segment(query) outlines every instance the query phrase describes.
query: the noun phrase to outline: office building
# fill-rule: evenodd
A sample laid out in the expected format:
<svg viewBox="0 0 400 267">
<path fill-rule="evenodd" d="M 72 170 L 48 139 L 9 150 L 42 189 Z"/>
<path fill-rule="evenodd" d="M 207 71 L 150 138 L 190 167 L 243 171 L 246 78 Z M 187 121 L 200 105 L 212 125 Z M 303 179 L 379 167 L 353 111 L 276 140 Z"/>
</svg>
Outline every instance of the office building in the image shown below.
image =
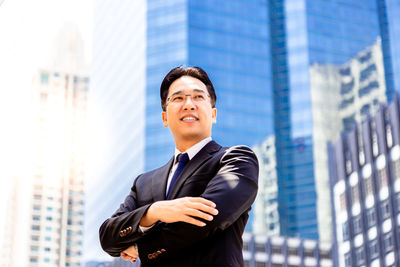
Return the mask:
<svg viewBox="0 0 400 267">
<path fill-rule="evenodd" d="M 259 174 L 258 191 L 256 199 L 252 207 L 253 209 L 246 228 L 246 231 L 256 234 L 260 234 L 268 236 L 280 235 L 278 205 L 278 189 L 277 185 L 275 139 L 273 135 L 265 139 L 262 144 L 251 147 L 257 156 L 259 163 Z"/>
<path fill-rule="evenodd" d="M 167 128 L 162 127 L 159 87 L 163 77 L 173 67 L 181 65 L 198 65 L 208 71 L 217 91 L 218 118 L 213 130 L 213 139 L 226 146 L 238 144 L 259 145 L 269 136 L 274 135 L 275 140 L 279 230 L 281 235 L 311 239 L 332 240 L 328 173 L 325 149 L 327 140 L 321 134 L 334 128 L 337 136 L 344 122 L 324 120 L 319 115 L 325 106 L 336 115 L 340 103 L 335 103 L 331 95 L 336 94 L 337 83 L 325 84 L 319 91 L 313 72 L 318 71 L 330 81 L 337 77 L 346 80 L 348 75 L 337 73 L 338 69 L 355 64 L 358 56 L 370 48 L 374 51 L 381 45 L 382 59 L 371 72 L 380 79 L 380 70 L 384 71 L 384 85 L 380 82 L 377 92 L 384 88 L 386 99 L 390 99 L 389 84 L 396 84 L 395 72 L 399 65 L 398 26 L 394 25 L 399 19 L 395 16 L 400 10 L 395 0 L 338 1 L 275 0 L 267 1 L 196 1 L 186 0 L 115 2 L 96 0 L 92 81 L 93 102 L 97 108 L 96 112 L 104 127 L 98 134 L 103 135 L 99 153 L 107 156 L 97 160 L 91 176 L 93 181 L 87 209 L 91 211 L 86 229 L 88 234 L 86 245 L 89 257 L 104 256 L 98 245 L 97 230 L 101 222 L 113 213 L 129 190 L 137 174 L 161 166 L 170 158 L 173 152 L 173 139 Z M 376 60 L 378 53 L 373 52 L 367 63 Z M 343 95 L 343 100 L 349 100 L 351 91 Z M 360 73 L 366 66 L 359 64 Z M 105 194 L 110 201 L 102 201 Z"/>
<path fill-rule="evenodd" d="M 243 237 L 244 245 L 243 251 L 244 261 L 244 266 L 249 267 L 300 267 L 309 267 L 313 266 L 326 267 L 331 267 L 335 266 L 332 258 L 333 256 L 331 243 L 327 242 L 318 242 L 314 240 L 305 240 L 297 238 L 286 238 L 279 236 L 256 235 L 248 233 L 245 233 Z"/>
<path fill-rule="evenodd" d="M 168 128 L 162 126 L 159 88 L 163 78 L 171 68 L 181 65 L 198 65 L 208 72 L 216 90 L 218 115 L 217 122 L 213 127 L 213 139 L 223 145 L 245 144 L 250 145 L 261 143 L 268 135 L 272 134 L 272 98 L 267 4 L 255 0 L 228 4 L 220 1 L 188 1 L 184 0 L 123 2 L 119 4 L 102 0 L 95 0 L 93 66 L 91 80 L 91 106 L 104 126 L 99 134 L 104 136 L 96 153 L 105 155 L 103 159 L 97 159 L 90 174 L 92 182 L 88 186 L 85 255 L 85 260 L 107 260 L 107 254 L 101 251 L 98 240 L 98 229 L 101 223 L 113 213 L 129 192 L 134 180 L 139 173 L 159 167 L 166 163 L 174 153 L 174 142 Z"/>
<path fill-rule="evenodd" d="M 340 139 L 335 144 L 330 146 L 330 174 L 332 189 L 334 225 L 333 229 L 336 237 L 338 259 L 340 266 L 399 266 L 400 260 L 400 160 L 400 110 L 399 95 L 397 94 L 390 105 L 382 105 L 376 114 L 348 133 L 343 133 Z"/>
<path fill-rule="evenodd" d="M 31 93 L 32 101 L 31 113 L 32 125 L 30 129 L 31 147 L 26 148 L 30 163 L 19 174 L 14 182 L 14 189 L 8 207 L 5 242 L 7 247 L 5 251 L 8 255 L 1 255 L 0 266 L 80 266 L 83 247 L 84 195 L 84 179 L 86 175 L 86 160 L 87 102 L 89 81 L 86 67 L 82 61 L 83 45 L 79 34 L 73 26 L 66 26 L 57 37 L 53 61 L 48 68 L 39 70 L 34 77 Z"/>
</svg>

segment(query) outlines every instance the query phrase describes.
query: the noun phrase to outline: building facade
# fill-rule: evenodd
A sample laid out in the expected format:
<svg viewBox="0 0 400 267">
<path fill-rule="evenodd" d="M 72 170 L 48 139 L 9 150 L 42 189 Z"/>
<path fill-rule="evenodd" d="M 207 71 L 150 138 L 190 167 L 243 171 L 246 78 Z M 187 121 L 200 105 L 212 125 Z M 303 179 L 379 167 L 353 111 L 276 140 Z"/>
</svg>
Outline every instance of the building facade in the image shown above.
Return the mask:
<svg viewBox="0 0 400 267">
<path fill-rule="evenodd" d="M 400 162 L 400 108 L 399 95 L 397 94 L 390 105 L 381 107 L 374 117 L 370 118 L 347 134 L 343 134 L 337 142 L 330 147 L 330 173 L 332 188 L 334 228 L 337 244 L 337 253 L 340 266 L 399 266 L 400 262 Z"/>
<path fill-rule="evenodd" d="M 78 32 L 73 28 L 66 27 L 62 34 L 58 37 L 55 51 L 57 56 L 49 68 L 38 71 L 34 78 L 31 93 L 32 100 L 31 117 L 32 121 L 31 134 L 31 147 L 26 149 L 30 163 L 16 178 L 13 191 L 8 208 L 5 237 L 6 249 L 0 260 L 0 266 L 81 266 L 83 245 L 84 205 L 84 179 L 86 175 L 87 149 L 87 106 L 89 79 L 81 60 L 83 45 Z"/>
<path fill-rule="evenodd" d="M 278 204 L 278 192 L 276 166 L 276 153 L 274 136 L 272 135 L 265 139 L 264 143 L 251 147 L 257 156 L 259 163 L 259 174 L 258 191 L 256 199 L 253 205 L 253 209 L 247 225 L 246 231 L 251 232 L 254 234 L 260 234 L 268 236 L 275 236 L 280 234 Z"/>
<path fill-rule="evenodd" d="M 333 252 L 331 243 L 327 242 L 318 242 L 314 240 L 304 240 L 297 238 L 286 238 L 279 236 L 255 235 L 246 232 L 243 237 L 244 245 L 243 251 L 244 261 L 244 266 L 249 267 L 309 267 L 313 266 L 324 267 L 334 267 Z"/>
</svg>

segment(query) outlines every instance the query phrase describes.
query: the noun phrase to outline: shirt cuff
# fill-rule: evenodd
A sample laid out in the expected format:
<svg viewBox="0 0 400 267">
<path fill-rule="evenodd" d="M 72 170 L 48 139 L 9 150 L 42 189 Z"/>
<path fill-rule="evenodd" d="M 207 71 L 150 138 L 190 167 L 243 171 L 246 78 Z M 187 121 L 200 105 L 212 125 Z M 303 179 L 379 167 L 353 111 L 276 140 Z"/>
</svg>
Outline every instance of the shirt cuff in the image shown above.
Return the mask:
<svg viewBox="0 0 400 267">
<path fill-rule="evenodd" d="M 141 233 L 145 233 L 152 228 L 155 224 L 152 225 L 148 227 L 140 226 L 139 224 L 139 230 Z"/>
</svg>

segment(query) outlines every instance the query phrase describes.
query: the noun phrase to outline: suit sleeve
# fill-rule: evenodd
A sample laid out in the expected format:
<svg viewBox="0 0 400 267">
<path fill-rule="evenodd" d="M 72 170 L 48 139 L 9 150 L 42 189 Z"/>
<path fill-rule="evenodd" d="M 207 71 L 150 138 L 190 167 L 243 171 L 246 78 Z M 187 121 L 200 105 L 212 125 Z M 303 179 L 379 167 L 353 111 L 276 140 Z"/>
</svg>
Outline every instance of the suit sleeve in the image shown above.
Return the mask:
<svg viewBox="0 0 400 267">
<path fill-rule="evenodd" d="M 216 175 L 209 182 L 204 192 L 201 196 L 214 202 L 219 213 L 211 222 L 206 222 L 206 226 L 202 227 L 195 226 L 191 224 L 181 222 L 168 224 L 160 224 L 148 235 L 138 241 L 139 253 L 142 263 L 148 263 L 158 261 L 175 254 L 182 249 L 202 240 L 218 231 L 223 231 L 235 222 L 238 218 L 249 210 L 256 197 L 258 186 L 258 161 L 253 151 L 249 148 L 245 146 L 236 146 L 227 150 L 220 160 L 220 168 Z M 146 256 L 158 251 L 163 251 L 162 255 L 155 260 Z"/>
<path fill-rule="evenodd" d="M 150 205 L 150 204 L 138 207 L 137 203 L 136 182 L 140 176 L 135 181 L 129 195 L 125 198 L 124 203 L 121 204 L 119 209 L 108 219 L 100 226 L 99 233 L 100 242 L 103 249 L 105 251 L 110 255 L 115 257 L 119 257 L 121 252 L 133 244 L 144 235 L 139 229 L 139 223 L 141 219 L 146 212 Z"/>
</svg>

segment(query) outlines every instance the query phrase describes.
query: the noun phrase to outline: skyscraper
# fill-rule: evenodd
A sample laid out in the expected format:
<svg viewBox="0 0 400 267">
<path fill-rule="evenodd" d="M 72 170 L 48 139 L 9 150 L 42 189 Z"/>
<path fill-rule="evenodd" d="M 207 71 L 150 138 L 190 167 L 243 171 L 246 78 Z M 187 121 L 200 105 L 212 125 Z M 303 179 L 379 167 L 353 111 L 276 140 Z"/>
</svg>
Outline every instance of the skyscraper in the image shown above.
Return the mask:
<svg viewBox="0 0 400 267">
<path fill-rule="evenodd" d="M 8 248 L 0 260 L 2 266 L 80 266 L 83 244 L 84 196 L 84 180 L 86 173 L 86 137 L 87 123 L 86 119 L 87 103 L 89 81 L 86 67 L 81 60 L 83 58 L 82 41 L 76 29 L 72 26 L 66 26 L 57 38 L 53 60 L 49 68 L 38 71 L 35 76 L 31 89 L 32 105 L 31 151 L 28 147 L 25 152 L 29 155 L 30 165 L 25 166 L 24 171 L 19 174 L 15 182 L 12 197 L 9 204 L 6 226 L 7 244 Z"/>
<path fill-rule="evenodd" d="M 280 235 L 314 239 L 331 240 L 331 228 L 329 186 L 325 148 L 327 139 L 323 134 L 330 132 L 332 136 L 338 135 L 342 127 L 351 125 L 352 120 L 329 121 L 320 114 L 339 114 L 344 118 L 352 112 L 360 114 L 368 103 L 371 109 L 380 102 L 390 98 L 389 83 L 396 84 L 394 72 L 399 65 L 396 26 L 391 24 L 397 21 L 394 10 L 398 10 L 398 4 L 391 0 L 343 1 L 272 0 L 268 1 L 201 1 L 183 0 L 119 2 L 112 4 L 103 0 L 95 0 L 94 66 L 92 74 L 93 98 L 104 121 L 106 136 L 102 139 L 111 145 L 104 151 L 109 159 L 98 162 L 92 176 L 101 182 L 93 182 L 93 196 L 87 209 L 91 210 L 88 249 L 98 249 L 97 229 L 101 221 L 111 215 L 128 191 L 138 173 L 159 167 L 173 155 L 173 140 L 168 130 L 162 126 L 159 87 L 163 77 L 171 68 L 181 65 L 198 65 L 208 71 L 217 91 L 218 122 L 213 128 L 212 138 L 224 145 L 245 144 L 252 146 L 262 144 L 266 137 L 274 135 L 276 154 L 277 195 Z M 364 104 L 340 109 L 341 102 L 349 103 L 351 95 L 375 79 L 379 84 L 368 97 L 379 92 L 379 97 L 363 98 Z M 341 88 L 363 71 L 366 78 L 340 95 Z M 360 59 L 367 54 L 371 48 L 371 58 Z M 108 202 L 103 200 L 104 194 L 110 197 Z M 368 68 L 374 62 L 376 69 Z M 333 99 L 339 95 L 340 101 Z"/>
<path fill-rule="evenodd" d="M 265 3 L 253 0 L 228 4 L 218 1 L 190 1 L 182 0 L 125 2 L 117 4 L 101 0 L 95 0 L 95 25 L 92 80 L 91 78 L 91 106 L 100 111 L 105 126 L 103 131 L 108 133 L 104 138 L 100 148 L 106 150 L 103 144 L 107 144 L 107 161 L 98 160 L 92 169 L 93 181 L 90 186 L 88 196 L 85 259 L 103 257 L 98 242 L 98 228 L 102 222 L 114 212 L 130 189 L 136 176 L 141 172 L 159 167 L 167 162 L 174 153 L 174 141 L 168 129 L 162 126 L 159 88 L 163 78 L 171 68 L 181 65 L 197 65 L 204 68 L 210 75 L 217 93 L 217 123 L 213 128 L 212 138 L 223 145 L 244 144 L 251 145 L 262 142 L 266 136 L 272 134 L 272 101 L 268 23 L 268 11 Z"/>
<path fill-rule="evenodd" d="M 321 164 L 317 163 L 321 159 L 320 148 L 326 146 L 324 139 L 319 136 L 320 132 L 315 130 L 321 127 L 335 129 L 336 125 L 328 119 L 321 121 L 314 120 L 320 115 L 321 109 L 315 104 L 323 105 L 332 112 L 339 112 L 332 101 L 332 89 L 327 83 L 316 91 L 312 89 L 315 68 L 312 66 L 329 64 L 340 66 L 348 62 L 359 53 L 374 44 L 379 36 L 382 36 L 382 51 L 385 65 L 384 72 L 386 84 L 393 82 L 393 77 L 388 74 L 392 71 L 385 64 L 392 57 L 386 54 L 389 45 L 391 49 L 397 51 L 382 29 L 381 13 L 389 11 L 380 4 L 389 2 L 372 0 L 362 1 L 309 1 L 278 0 L 270 1 L 272 62 L 273 69 L 275 132 L 277 156 L 278 194 L 281 233 L 284 235 L 331 240 L 329 208 L 328 176 L 326 171 L 321 172 Z M 320 103 L 313 103 L 315 93 L 318 93 Z M 334 79 L 327 72 L 326 80 Z M 386 90 L 387 98 L 391 94 L 390 90 Z M 327 166 L 326 155 L 323 164 Z M 386 26 L 393 30 L 389 22 Z M 379 84 L 379 89 L 387 86 Z M 324 126 L 317 123 L 326 123 Z"/>
<path fill-rule="evenodd" d="M 330 148 L 330 175 L 332 187 L 334 220 L 333 228 L 335 233 L 337 245 L 337 252 L 340 266 L 398 266 L 400 261 L 399 246 L 400 236 L 400 113 L 399 96 L 397 95 L 389 106 L 382 105 L 374 117 L 370 118 L 347 134 L 343 133 L 342 137 Z"/>
</svg>

